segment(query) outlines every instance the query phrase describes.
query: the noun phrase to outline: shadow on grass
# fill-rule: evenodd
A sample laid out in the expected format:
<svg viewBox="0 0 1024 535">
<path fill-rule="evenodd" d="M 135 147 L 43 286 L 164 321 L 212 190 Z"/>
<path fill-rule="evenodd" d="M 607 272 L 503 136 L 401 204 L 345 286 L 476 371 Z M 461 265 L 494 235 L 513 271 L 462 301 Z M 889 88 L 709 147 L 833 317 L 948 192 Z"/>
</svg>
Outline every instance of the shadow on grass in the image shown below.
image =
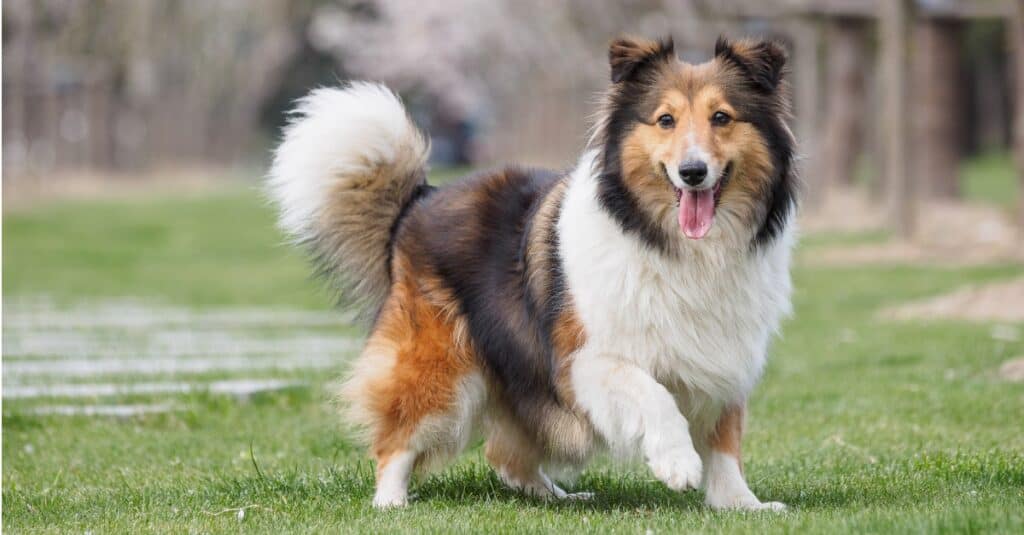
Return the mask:
<svg viewBox="0 0 1024 535">
<path fill-rule="evenodd" d="M 413 507 L 439 508 L 486 505 L 508 505 L 523 509 L 569 512 L 629 512 L 671 509 L 682 512 L 710 512 L 703 504 L 703 491 L 675 492 L 645 473 L 611 469 L 587 471 L 573 485 L 562 485 L 568 492 L 591 492 L 595 495 L 590 500 L 549 500 L 530 496 L 507 488 L 484 462 L 460 463 L 430 476 L 414 478 L 410 490 Z M 374 489 L 373 464 L 369 461 L 361 461 L 342 469 L 329 468 L 322 472 L 282 471 L 239 477 L 211 477 L 203 487 L 210 502 L 228 505 L 246 500 L 265 502 L 283 498 L 287 501 L 334 501 L 358 504 L 369 511 Z M 785 502 L 795 511 L 902 503 L 915 500 L 906 485 L 887 485 L 876 476 L 839 481 L 832 479 L 790 484 L 779 482 L 762 489 L 763 498 Z M 927 491 L 916 497 L 926 498 Z"/>
<path fill-rule="evenodd" d="M 637 473 L 604 471 L 588 472 L 567 490 L 594 492 L 594 498 L 587 500 L 549 500 L 528 496 L 508 488 L 499 480 L 490 468 L 482 463 L 468 463 L 457 465 L 435 474 L 415 479 L 410 489 L 414 506 L 432 507 L 505 504 L 524 508 L 560 511 L 605 512 L 663 509 L 690 511 L 704 511 L 702 492 L 675 493 L 654 479 L 646 479 Z M 373 495 L 373 464 L 367 460 L 344 469 L 330 468 L 318 474 L 295 471 L 256 474 L 244 477 L 212 477 L 208 479 L 206 499 L 213 503 L 231 504 L 247 500 L 259 502 L 284 498 L 288 501 L 331 500 L 360 503 L 368 509 Z"/>
<path fill-rule="evenodd" d="M 147 504 L 181 504 L 172 512 L 165 509 L 156 514 L 178 518 L 255 503 L 266 510 L 290 515 L 302 510 L 327 518 L 342 519 L 378 515 L 371 507 L 374 467 L 369 460 L 350 461 L 343 467 L 293 467 L 274 470 L 256 469 L 246 474 L 211 474 L 173 486 L 150 487 L 129 485 L 113 490 L 114 495 L 92 496 L 96 503 L 17 489 L 4 488 L 4 502 L 13 512 L 48 511 L 85 506 L 87 520 L 102 520 L 104 508 L 112 499 L 126 510 L 142 509 Z M 898 508 L 942 504 L 952 497 L 979 494 L 979 499 L 1011 495 L 1024 485 L 1021 454 L 993 450 L 973 453 L 928 453 L 862 466 L 862 470 L 778 472 L 753 485 L 762 498 L 787 502 L 791 513 L 834 511 L 847 509 Z M 702 491 L 675 493 L 645 473 L 613 468 L 590 470 L 566 490 L 594 492 L 592 500 L 542 500 L 507 489 L 484 462 L 470 459 L 441 472 L 415 481 L 411 489 L 414 499 L 408 513 L 469 508 L 498 511 L 615 514 L 663 512 L 670 511 L 687 515 L 733 515 L 737 513 L 715 513 L 704 507 Z"/>
<path fill-rule="evenodd" d="M 785 472 L 751 484 L 761 499 L 785 502 L 794 512 L 807 511 L 838 510 L 851 507 L 910 506 L 941 502 L 952 496 L 985 494 L 998 495 L 1024 487 L 1024 456 L 1017 452 L 994 449 L 974 452 L 925 452 L 827 473 L 812 470 L 800 473 Z M 597 512 L 666 509 L 681 511 L 706 511 L 701 490 L 677 494 L 645 472 L 616 468 L 590 470 L 566 490 L 594 492 L 594 498 L 585 501 L 536 499 L 508 489 L 482 461 L 460 465 L 425 479 L 413 486 L 420 502 L 472 503 L 482 501 L 515 502 L 542 509 Z"/>
<path fill-rule="evenodd" d="M 480 463 L 460 465 L 429 477 L 414 485 L 413 492 L 421 503 L 429 504 L 435 502 L 472 504 L 482 502 L 500 502 L 517 503 L 525 506 L 553 510 L 590 511 L 596 512 L 656 508 L 671 508 L 683 510 L 698 510 L 703 508 L 703 493 L 698 491 L 683 493 L 673 492 L 658 481 L 632 472 L 592 471 L 585 474 L 571 486 L 564 486 L 568 492 L 590 492 L 595 495 L 589 500 L 551 500 L 533 497 L 510 489 L 501 482 L 490 468 Z"/>
</svg>

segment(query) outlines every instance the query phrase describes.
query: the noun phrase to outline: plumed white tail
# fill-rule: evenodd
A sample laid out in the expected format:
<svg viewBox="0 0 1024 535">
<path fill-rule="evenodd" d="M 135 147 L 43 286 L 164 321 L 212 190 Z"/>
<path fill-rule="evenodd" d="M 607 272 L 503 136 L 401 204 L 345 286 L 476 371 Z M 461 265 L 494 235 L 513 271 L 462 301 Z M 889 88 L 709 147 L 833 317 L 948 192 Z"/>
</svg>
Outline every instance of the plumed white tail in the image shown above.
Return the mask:
<svg viewBox="0 0 1024 535">
<path fill-rule="evenodd" d="M 393 225 L 420 185 L 424 185 L 429 142 L 412 122 L 397 95 L 384 86 L 366 82 L 356 82 L 341 88 L 318 88 L 299 101 L 275 155 L 268 181 L 269 194 L 280 208 L 279 226 L 294 240 L 310 247 L 320 270 L 339 291 L 343 300 L 360 308 L 363 313 L 374 314 L 385 298 L 390 284 L 388 257 Z"/>
</svg>

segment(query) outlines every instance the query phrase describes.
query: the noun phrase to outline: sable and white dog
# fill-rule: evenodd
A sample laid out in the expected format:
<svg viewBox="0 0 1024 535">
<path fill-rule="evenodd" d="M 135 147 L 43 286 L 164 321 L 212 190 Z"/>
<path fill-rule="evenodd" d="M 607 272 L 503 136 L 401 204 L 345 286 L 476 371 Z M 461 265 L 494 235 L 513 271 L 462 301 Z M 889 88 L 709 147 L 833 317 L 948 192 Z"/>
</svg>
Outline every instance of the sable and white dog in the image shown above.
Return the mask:
<svg viewBox="0 0 1024 535">
<path fill-rule="evenodd" d="M 486 457 L 506 484 L 540 496 L 571 497 L 543 472 L 553 466 L 579 468 L 598 449 L 641 454 L 656 477 L 676 491 L 702 486 L 712 508 L 782 509 L 782 503 L 762 502 L 749 490 L 742 473 L 740 446 L 746 400 L 762 372 L 771 337 L 790 308 L 790 263 L 797 184 L 793 166 L 795 140 L 786 124 L 789 97 L 783 75 L 786 53 L 774 42 L 718 40 L 712 60 L 695 66 L 676 59 L 672 42 L 619 39 L 610 45 L 611 78 L 589 148 L 568 174 L 514 167 L 472 176 L 440 189 L 425 183 L 428 141 L 412 123 L 396 95 L 379 85 L 357 81 L 339 88 L 317 89 L 300 101 L 275 158 L 268 185 L 280 208 L 282 228 L 313 251 L 318 265 L 347 298 L 373 319 L 372 331 L 341 392 L 349 419 L 365 428 L 377 464 L 376 507 L 406 505 L 411 472 L 449 460 L 465 448 L 478 428 L 486 435 Z"/>
</svg>

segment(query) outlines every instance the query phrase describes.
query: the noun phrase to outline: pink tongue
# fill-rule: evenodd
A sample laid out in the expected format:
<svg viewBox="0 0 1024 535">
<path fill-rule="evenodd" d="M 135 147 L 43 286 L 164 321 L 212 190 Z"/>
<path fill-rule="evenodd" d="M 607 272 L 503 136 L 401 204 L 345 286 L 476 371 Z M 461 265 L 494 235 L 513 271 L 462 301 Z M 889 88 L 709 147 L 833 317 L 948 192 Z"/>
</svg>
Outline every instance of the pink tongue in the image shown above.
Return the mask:
<svg viewBox="0 0 1024 535">
<path fill-rule="evenodd" d="M 712 189 L 706 189 L 701 191 L 683 190 L 680 197 L 678 220 L 681 229 L 688 238 L 695 239 L 703 238 L 711 228 L 714 215 L 714 193 Z"/>
</svg>

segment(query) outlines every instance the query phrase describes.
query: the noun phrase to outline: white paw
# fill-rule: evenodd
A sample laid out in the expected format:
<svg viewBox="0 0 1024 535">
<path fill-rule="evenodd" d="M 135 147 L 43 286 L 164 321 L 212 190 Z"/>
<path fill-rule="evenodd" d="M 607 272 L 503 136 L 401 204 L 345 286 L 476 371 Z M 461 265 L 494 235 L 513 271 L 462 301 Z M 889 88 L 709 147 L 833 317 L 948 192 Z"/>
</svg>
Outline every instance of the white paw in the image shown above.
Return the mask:
<svg viewBox="0 0 1024 535">
<path fill-rule="evenodd" d="M 408 496 L 404 494 L 385 494 L 379 493 L 374 496 L 373 505 L 376 509 L 383 510 L 408 506 Z"/>
<path fill-rule="evenodd" d="M 731 500 L 717 500 L 709 498 L 706 503 L 712 508 L 716 510 L 749 511 L 784 511 L 787 507 L 784 503 L 778 502 L 761 502 L 752 496 L 750 497 L 744 497 Z"/>
<path fill-rule="evenodd" d="M 655 477 L 664 483 L 673 490 L 680 491 L 697 488 L 701 482 L 702 472 L 702 462 L 696 451 L 692 448 L 687 449 L 680 448 L 669 451 L 649 461 L 649 465 Z"/>
<path fill-rule="evenodd" d="M 593 499 L 595 495 L 593 492 L 577 492 L 573 493 L 567 493 L 561 498 L 567 500 L 586 501 Z"/>
</svg>

